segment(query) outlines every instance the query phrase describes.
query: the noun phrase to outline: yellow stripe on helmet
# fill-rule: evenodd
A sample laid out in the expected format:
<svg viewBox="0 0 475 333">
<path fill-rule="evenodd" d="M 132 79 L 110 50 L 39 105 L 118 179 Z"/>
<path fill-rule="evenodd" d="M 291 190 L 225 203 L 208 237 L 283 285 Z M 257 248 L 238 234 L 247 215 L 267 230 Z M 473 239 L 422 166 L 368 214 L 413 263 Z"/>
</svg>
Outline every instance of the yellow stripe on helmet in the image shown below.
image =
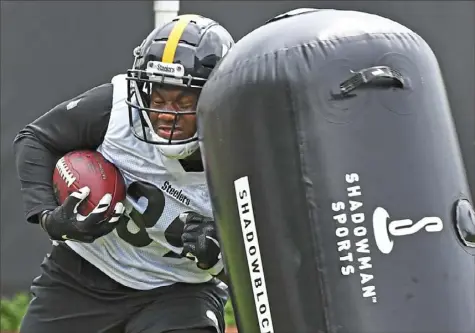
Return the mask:
<svg viewBox="0 0 475 333">
<path fill-rule="evenodd" d="M 192 20 L 199 17 L 198 15 L 194 15 L 190 14 L 191 15 L 184 15 L 180 16 L 178 20 L 170 33 L 170 34 L 166 43 L 164 51 L 162 58 L 162 62 L 167 63 L 173 63 L 176 50 L 181 37 L 186 27 L 189 23 Z"/>
</svg>

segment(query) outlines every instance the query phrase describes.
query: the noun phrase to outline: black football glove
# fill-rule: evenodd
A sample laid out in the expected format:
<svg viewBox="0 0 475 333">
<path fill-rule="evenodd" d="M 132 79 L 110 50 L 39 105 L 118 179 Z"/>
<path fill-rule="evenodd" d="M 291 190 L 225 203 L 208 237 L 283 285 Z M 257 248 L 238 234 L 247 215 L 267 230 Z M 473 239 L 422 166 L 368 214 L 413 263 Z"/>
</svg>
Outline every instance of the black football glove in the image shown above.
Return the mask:
<svg viewBox="0 0 475 333">
<path fill-rule="evenodd" d="M 40 223 L 43 228 L 49 235 L 52 240 L 62 241 L 69 240 L 88 243 L 92 243 L 96 239 L 109 233 L 117 226 L 125 210 L 124 205 L 120 202 L 116 204 L 112 216 L 107 217 L 106 213 L 110 205 L 112 196 L 106 193 L 92 212 L 86 216 L 79 214 L 77 210 L 82 201 L 86 199 L 90 192 L 89 187 L 83 187 L 66 198 L 63 204 L 52 211 L 43 212 L 40 217 Z"/>
<path fill-rule="evenodd" d="M 182 236 L 183 247 L 183 251 L 182 255 L 195 260 L 199 268 L 208 271 L 211 275 L 215 276 L 222 272 L 224 266 L 221 257 L 221 250 L 217 235 L 216 225 L 212 218 L 206 217 L 193 212 L 180 214 L 180 218 L 185 224 Z"/>
</svg>

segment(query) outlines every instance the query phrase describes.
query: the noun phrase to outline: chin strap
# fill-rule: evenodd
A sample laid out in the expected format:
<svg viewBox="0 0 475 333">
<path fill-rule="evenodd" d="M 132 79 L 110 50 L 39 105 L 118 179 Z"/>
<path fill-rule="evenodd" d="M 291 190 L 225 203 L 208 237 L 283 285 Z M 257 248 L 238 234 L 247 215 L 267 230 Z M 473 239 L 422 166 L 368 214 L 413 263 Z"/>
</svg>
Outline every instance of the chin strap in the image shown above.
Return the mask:
<svg viewBox="0 0 475 333">
<path fill-rule="evenodd" d="M 198 149 L 199 145 L 197 141 L 193 141 L 188 143 L 175 145 L 157 145 L 157 147 L 161 153 L 165 156 L 169 158 L 176 159 L 182 159 L 187 157 L 191 155 Z"/>
</svg>

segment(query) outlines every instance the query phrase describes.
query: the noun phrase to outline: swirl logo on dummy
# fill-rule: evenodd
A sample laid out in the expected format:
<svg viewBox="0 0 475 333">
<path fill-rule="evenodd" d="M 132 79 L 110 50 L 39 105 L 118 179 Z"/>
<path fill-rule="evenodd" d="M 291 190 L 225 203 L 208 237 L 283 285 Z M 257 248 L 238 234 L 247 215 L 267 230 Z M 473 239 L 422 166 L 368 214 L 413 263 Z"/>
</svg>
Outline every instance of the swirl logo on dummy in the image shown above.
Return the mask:
<svg viewBox="0 0 475 333">
<path fill-rule="evenodd" d="M 423 229 L 430 233 L 443 231 L 443 223 L 441 219 L 437 217 L 425 217 L 415 223 L 409 219 L 395 220 L 389 221 L 390 216 L 386 210 L 381 207 L 377 207 L 373 214 L 373 225 L 375 241 L 378 248 L 383 254 L 388 254 L 392 251 L 394 244 L 392 237 L 412 235 Z"/>
</svg>

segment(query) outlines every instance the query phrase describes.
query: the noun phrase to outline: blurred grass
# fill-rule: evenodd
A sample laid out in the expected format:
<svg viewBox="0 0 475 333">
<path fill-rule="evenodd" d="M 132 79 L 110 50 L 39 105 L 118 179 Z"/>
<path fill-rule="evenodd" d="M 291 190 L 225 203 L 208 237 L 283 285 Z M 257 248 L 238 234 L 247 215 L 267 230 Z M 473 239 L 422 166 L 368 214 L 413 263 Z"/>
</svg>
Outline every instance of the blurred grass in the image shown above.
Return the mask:
<svg viewBox="0 0 475 333">
<path fill-rule="evenodd" d="M 233 309 L 231 301 L 229 300 L 226 305 L 225 308 L 225 319 L 226 325 L 227 327 L 232 326 L 232 327 L 236 326 L 235 318 Z"/>
<path fill-rule="evenodd" d="M 11 331 L 13 332 L 18 331 L 23 317 L 26 312 L 30 299 L 29 294 L 25 293 L 20 293 L 11 298 L 2 298 L 0 301 L 0 331 Z M 229 300 L 225 308 L 225 316 L 226 326 L 231 327 L 235 326 L 235 319 L 231 303 Z"/>
<path fill-rule="evenodd" d="M 2 298 L 0 301 L 0 331 L 16 331 L 20 328 L 21 321 L 26 311 L 30 298 L 28 294 L 24 293 L 19 293 L 10 299 Z"/>
</svg>

